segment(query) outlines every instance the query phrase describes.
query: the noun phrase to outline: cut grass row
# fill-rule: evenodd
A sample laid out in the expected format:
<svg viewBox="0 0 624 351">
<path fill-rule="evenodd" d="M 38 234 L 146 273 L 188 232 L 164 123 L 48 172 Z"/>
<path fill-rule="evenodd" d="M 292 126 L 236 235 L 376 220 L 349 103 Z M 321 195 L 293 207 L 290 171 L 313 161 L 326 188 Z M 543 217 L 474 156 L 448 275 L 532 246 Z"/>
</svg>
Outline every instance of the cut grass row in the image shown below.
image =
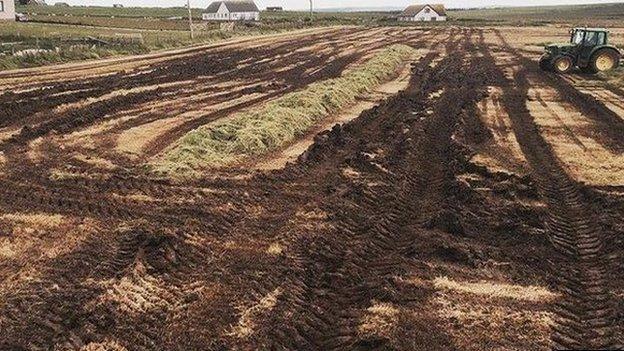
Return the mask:
<svg viewBox="0 0 624 351">
<path fill-rule="evenodd" d="M 391 78 L 414 53 L 414 49 L 405 45 L 393 45 L 378 53 L 368 61 L 346 72 L 340 77 L 311 84 L 302 90 L 285 95 L 262 106 L 258 110 L 238 113 L 223 121 L 218 121 L 194 130 L 185 136 L 157 162 L 153 164 L 155 172 L 171 175 L 191 175 L 201 169 L 225 167 L 242 161 L 250 157 L 260 155 L 276 149 L 293 140 L 325 117 L 353 103 L 372 88 Z"/>
</svg>

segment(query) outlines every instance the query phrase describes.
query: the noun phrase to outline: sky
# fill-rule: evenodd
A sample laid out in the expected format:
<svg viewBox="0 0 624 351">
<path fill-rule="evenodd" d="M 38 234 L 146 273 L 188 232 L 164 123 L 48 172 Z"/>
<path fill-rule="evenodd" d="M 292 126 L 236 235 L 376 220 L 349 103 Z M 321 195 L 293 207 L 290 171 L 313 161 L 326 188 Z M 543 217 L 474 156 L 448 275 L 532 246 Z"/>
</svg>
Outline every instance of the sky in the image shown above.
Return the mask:
<svg viewBox="0 0 624 351">
<path fill-rule="evenodd" d="M 621 2 L 616 0 L 525 0 L 521 1 L 515 0 L 434 0 L 435 3 L 442 3 L 448 8 L 464 8 L 494 6 L 528 6 L 574 4 L 599 3 L 606 3 Z M 314 6 L 318 8 L 385 7 L 404 7 L 410 4 L 417 3 L 426 3 L 426 1 L 414 0 L 314 0 Z M 120 3 L 126 6 L 169 7 L 186 5 L 186 0 L 47 0 L 47 4 L 52 4 L 58 1 L 66 2 L 72 5 L 89 5 L 112 6 L 113 3 Z M 255 0 L 259 8 L 264 8 L 267 6 L 281 6 L 288 10 L 304 9 L 309 8 L 309 0 Z M 208 6 L 211 0 L 191 0 L 192 7 L 204 8 Z"/>
</svg>

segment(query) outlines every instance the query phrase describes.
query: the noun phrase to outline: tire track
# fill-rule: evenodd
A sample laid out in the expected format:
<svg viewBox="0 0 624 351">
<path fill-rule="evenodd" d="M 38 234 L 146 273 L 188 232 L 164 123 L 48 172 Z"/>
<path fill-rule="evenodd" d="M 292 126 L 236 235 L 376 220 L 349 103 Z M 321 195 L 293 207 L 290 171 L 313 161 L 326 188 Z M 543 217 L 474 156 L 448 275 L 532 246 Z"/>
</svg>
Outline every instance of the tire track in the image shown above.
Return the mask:
<svg viewBox="0 0 624 351">
<path fill-rule="evenodd" d="M 582 186 L 569 182 L 526 111 L 527 71 L 518 72 L 520 87 L 502 77 L 479 30 L 452 28 L 439 41 L 388 30 L 399 40 L 434 42 L 429 52 L 414 64 L 408 88 L 351 121 L 320 135 L 299 162 L 282 170 L 254 175 L 238 170 L 210 176 L 203 180 L 179 184 L 163 179 L 152 179 L 134 170 L 84 172 L 77 166 L 74 178 L 50 179 L 50 170 L 65 159 L 51 151 L 40 164 L 32 163 L 17 152 L 6 155 L 16 169 L 0 178 L 0 208 L 6 212 L 62 213 L 70 217 L 95 219 L 100 227 L 81 240 L 79 246 L 53 258 L 23 258 L 30 265 L 38 264 L 36 279 L 16 279 L 16 289 L 2 289 L 0 316 L 0 348 L 35 349 L 125 348 L 129 350 L 172 350 L 287 349 L 291 350 L 458 349 L 453 329 L 440 329 L 436 307 L 429 306 L 436 290 L 397 281 L 411 276 L 428 280 L 452 270 L 460 271 L 457 281 L 493 276 L 522 285 L 534 283 L 525 270 L 540 276 L 546 258 L 556 260 L 565 299 L 556 307 L 558 322 L 553 338 L 560 345 L 577 345 L 592 336 L 583 346 L 616 345 L 617 335 L 594 326 L 612 317 L 608 287 L 604 245 L 609 239 L 596 230 L 595 213 L 600 204 L 587 205 Z M 494 203 L 501 199 L 482 196 L 463 182 L 469 153 L 461 143 L 462 133 L 485 134 L 474 111 L 491 84 L 504 87 L 501 106 L 514 113 L 514 128 L 534 167 L 543 166 L 535 175 L 548 202 L 552 239 L 560 254 L 552 258 L 534 245 L 537 239 L 490 229 L 499 223 L 535 221 L 535 211 L 524 221 L 513 210 Z M 362 331 L 362 324 L 377 303 L 392 306 L 412 319 L 394 321 L 403 328 L 391 336 Z M 0 261 L 3 276 L 23 273 L 12 261 Z M 490 325 L 461 327 L 481 335 Z M 509 269 L 491 269 L 489 260 L 511 265 Z M 528 308 L 541 310 L 544 306 L 526 303 L 516 312 Z M 495 341 L 484 338 L 482 347 L 491 347 Z M 513 345 L 535 344 L 531 339 Z M 479 259 L 456 257 L 475 254 Z M 578 340 L 566 339 L 573 331 Z M 499 185 L 500 178 L 486 180 Z"/>
<path fill-rule="evenodd" d="M 605 254 L 605 238 L 609 235 L 598 223 L 587 198 L 583 196 L 580 185 L 569 177 L 549 144 L 545 141 L 526 106 L 530 84 L 527 77 L 529 66 L 524 66 L 526 60 L 509 46 L 497 32 L 506 52 L 514 54 L 516 64 L 523 66 L 514 76 L 514 81 L 509 81 L 503 87 L 503 104 L 511 117 L 513 129 L 521 148 L 533 170 L 533 176 L 548 207 L 548 216 L 546 223 L 552 244 L 561 254 L 553 259 L 553 274 L 564 297 L 556 304 L 554 311 L 557 317 L 552 336 L 555 349 L 617 349 L 621 347 L 621 341 L 616 339 L 617 335 L 616 314 L 612 296 L 609 288 L 611 277 L 611 268 Z M 492 58 L 491 65 L 496 64 Z"/>
<path fill-rule="evenodd" d="M 539 79 L 548 86 L 556 90 L 561 99 L 572 106 L 594 122 L 592 128 L 596 130 L 602 137 L 596 140 L 615 153 L 620 153 L 624 152 L 624 119 L 615 112 L 610 109 L 601 101 L 590 94 L 582 92 L 575 88 L 574 85 L 564 78 L 554 73 L 544 72 L 540 70 L 536 62 L 524 56 L 507 44 L 499 31 L 494 31 L 505 48 L 514 55 L 519 65 L 532 72 L 540 72 Z"/>
<path fill-rule="evenodd" d="M 455 55 L 444 58 L 433 70 L 429 66 L 435 55 L 420 60 L 413 72 L 424 72 L 425 76 L 414 78 L 409 88 L 373 111 L 366 113 L 350 124 L 366 124 L 345 128 L 346 138 L 349 132 L 376 130 L 375 124 L 380 123 L 397 129 L 407 125 L 411 131 L 392 142 L 388 140 L 383 142 L 392 145 L 388 158 L 394 163 L 393 174 L 383 175 L 392 185 L 375 188 L 358 187 L 334 200 L 326 208 L 335 224 L 332 231 L 302 241 L 300 247 L 295 248 L 293 273 L 300 278 L 290 278 L 282 287 L 287 292 L 271 315 L 262 324 L 271 323 L 266 334 L 255 335 L 255 339 L 236 347 L 245 349 L 264 344 L 274 348 L 339 350 L 346 349 L 367 349 L 368 341 L 358 336 L 358 326 L 362 318 L 362 313 L 373 300 L 380 301 L 392 300 L 394 286 L 388 283 L 389 277 L 396 276 L 404 264 L 404 256 L 414 239 L 413 225 L 422 226 L 439 212 L 449 206 L 449 192 L 454 181 L 452 166 L 454 157 L 452 137 L 463 110 L 481 100 L 487 76 L 475 66 L 476 61 L 465 61 L 463 55 Z M 460 39 L 446 48 L 454 50 L 469 43 L 470 33 L 466 31 Z M 353 160 L 352 167 L 370 168 L 370 159 Z M 445 90 L 438 99 L 430 99 L 430 94 L 441 89 Z M 361 152 L 356 149 L 339 150 L 338 155 Z M 335 147 L 329 147 L 334 163 L 337 156 Z M 468 77 L 458 73 L 465 71 L 472 72 Z M 293 316 L 298 316 L 289 323 L 284 322 Z M 303 311 L 313 311 L 313 315 L 307 314 Z M 391 137 L 396 132 L 386 132 Z"/>
<path fill-rule="evenodd" d="M 76 128 L 91 124 L 125 107 L 145 103 L 165 96 L 180 87 L 162 88 L 116 96 L 106 100 L 97 102 L 53 116 L 36 116 L 35 112 L 51 108 L 67 101 L 72 102 L 82 100 L 86 97 L 101 96 L 106 93 L 120 89 L 131 89 L 137 86 L 156 86 L 174 81 L 186 80 L 205 75 L 209 76 L 233 70 L 244 57 L 258 57 L 259 61 L 265 60 L 268 71 L 273 64 L 268 59 L 280 53 L 286 53 L 292 50 L 292 43 L 282 43 L 275 48 L 270 47 L 259 50 L 246 49 L 230 53 L 224 57 L 221 51 L 195 56 L 191 61 L 185 60 L 161 63 L 156 65 L 144 74 L 136 75 L 118 75 L 107 77 L 90 82 L 80 82 L 80 87 L 68 87 L 61 85 L 62 90 L 77 90 L 81 93 L 73 97 L 61 95 L 51 99 L 41 100 L 39 95 L 34 98 L 36 103 L 27 104 L 28 108 L 23 109 L 24 102 L 15 97 L 5 104 L 3 110 L 6 116 L 0 116 L 0 120 L 6 120 L 4 124 L 16 120 L 20 121 L 31 116 L 36 120 L 28 121 L 15 141 L 26 142 L 54 130 L 61 133 L 66 133 Z M 306 64 L 314 66 L 329 59 L 329 55 L 322 55 L 312 60 L 305 60 Z M 297 43 L 297 47 L 305 47 L 315 43 L 315 38 L 308 38 Z M 257 74 L 266 75 L 266 71 L 257 71 L 257 67 L 251 65 L 237 74 L 245 75 L 248 70 L 256 70 Z M 278 64 L 287 65 L 292 62 L 300 62 L 302 58 L 292 57 L 288 60 L 278 60 Z M 286 71 L 279 74 L 286 79 L 292 72 Z M 48 89 L 37 92 L 41 94 L 49 94 Z M 231 79 L 232 73 L 222 78 Z M 343 40 L 338 35 L 333 40 Z M 97 86 L 96 90 L 84 88 Z M 306 69 L 304 64 L 300 69 Z"/>
</svg>

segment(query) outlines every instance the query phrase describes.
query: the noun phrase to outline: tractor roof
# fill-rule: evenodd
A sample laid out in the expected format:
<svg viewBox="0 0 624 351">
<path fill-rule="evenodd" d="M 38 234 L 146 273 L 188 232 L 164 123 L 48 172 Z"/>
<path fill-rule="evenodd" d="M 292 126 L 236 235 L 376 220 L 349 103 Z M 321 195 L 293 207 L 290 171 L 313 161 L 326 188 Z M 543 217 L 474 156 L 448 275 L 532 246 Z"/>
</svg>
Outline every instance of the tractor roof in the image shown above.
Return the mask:
<svg viewBox="0 0 624 351">
<path fill-rule="evenodd" d="M 605 28 L 598 28 L 580 27 L 576 27 L 578 28 L 574 28 L 574 30 L 580 30 L 596 32 L 607 32 L 609 31 Z"/>
</svg>

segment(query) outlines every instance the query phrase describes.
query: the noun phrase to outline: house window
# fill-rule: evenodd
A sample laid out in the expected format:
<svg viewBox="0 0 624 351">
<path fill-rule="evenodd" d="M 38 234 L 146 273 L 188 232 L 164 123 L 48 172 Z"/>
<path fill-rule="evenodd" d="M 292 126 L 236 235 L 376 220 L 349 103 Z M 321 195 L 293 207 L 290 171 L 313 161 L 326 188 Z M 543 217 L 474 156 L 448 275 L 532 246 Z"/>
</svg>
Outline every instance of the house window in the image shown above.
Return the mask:
<svg viewBox="0 0 624 351">
<path fill-rule="evenodd" d="M 431 13 L 430 12 L 430 8 L 425 8 L 424 12 L 427 14 Z"/>
<path fill-rule="evenodd" d="M 4 1 L 0 1 L 0 12 L 4 12 L 5 11 L 4 8 Z"/>
</svg>

